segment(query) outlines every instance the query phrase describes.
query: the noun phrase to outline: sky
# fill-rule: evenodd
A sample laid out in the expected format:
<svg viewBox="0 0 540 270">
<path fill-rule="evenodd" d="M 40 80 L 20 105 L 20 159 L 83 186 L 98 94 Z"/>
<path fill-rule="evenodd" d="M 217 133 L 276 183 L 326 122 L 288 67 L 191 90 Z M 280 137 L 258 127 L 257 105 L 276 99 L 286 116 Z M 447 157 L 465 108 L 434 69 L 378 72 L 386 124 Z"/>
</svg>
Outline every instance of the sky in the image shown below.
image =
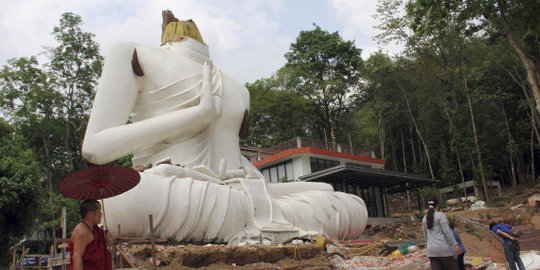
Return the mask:
<svg viewBox="0 0 540 270">
<path fill-rule="evenodd" d="M 237 80 L 242 83 L 251 83 L 260 78 L 268 78 L 286 63 L 284 56 L 301 31 L 309 31 L 314 29 L 314 23 L 330 33 L 337 31 L 344 40 L 354 40 L 356 46 L 362 50 L 362 58 L 367 60 L 368 56 L 379 49 L 391 53 L 398 53 L 400 49 L 397 45 L 381 47 L 372 38 L 379 32 L 374 27 L 380 23 L 373 17 L 378 0 L 184 0 L 46 0 L 3 0 L 0 10 L 0 66 L 6 65 L 11 58 L 36 56 L 47 47 L 53 47 L 58 44 L 50 34 L 64 12 L 72 12 L 81 16 L 83 21 L 82 30 L 95 34 L 95 41 L 100 44 L 101 53 L 106 57 L 108 49 L 115 43 L 127 41 L 156 47 L 160 45 L 162 10 L 170 9 L 179 20 L 194 19 L 205 42 L 209 47 L 214 64 Z"/>
</svg>

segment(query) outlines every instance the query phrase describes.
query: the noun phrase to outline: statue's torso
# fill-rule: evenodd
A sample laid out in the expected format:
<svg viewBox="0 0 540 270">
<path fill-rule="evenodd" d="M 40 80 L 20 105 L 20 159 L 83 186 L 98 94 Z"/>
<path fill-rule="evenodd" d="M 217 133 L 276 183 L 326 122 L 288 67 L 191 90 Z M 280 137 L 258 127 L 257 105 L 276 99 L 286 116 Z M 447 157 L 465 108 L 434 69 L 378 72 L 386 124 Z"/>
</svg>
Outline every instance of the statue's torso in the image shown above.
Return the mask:
<svg viewBox="0 0 540 270">
<path fill-rule="evenodd" d="M 213 94 L 221 95 L 222 111 L 221 115 L 214 123 L 203 125 L 194 124 L 189 131 L 177 137 L 167 139 L 155 145 L 137 152 L 134 156 L 134 165 L 146 165 L 170 157 L 173 164 L 180 164 L 190 167 L 197 165 L 205 165 L 215 170 L 222 158 L 226 159 L 229 168 L 238 168 L 240 164 L 240 153 L 238 143 L 238 131 L 242 122 L 244 111 L 249 108 L 249 95 L 246 88 L 227 76 L 222 74 L 215 66 L 212 70 L 212 78 Z M 162 47 L 158 48 L 143 46 L 136 46 L 138 61 L 145 75 L 138 78 L 140 87 L 138 97 L 133 110 L 132 118 L 134 122 L 141 121 L 170 112 L 185 109 L 198 105 L 200 101 L 202 78 L 202 66 L 205 61 L 209 61 L 208 57 L 196 47 L 191 49 L 180 47 Z"/>
</svg>

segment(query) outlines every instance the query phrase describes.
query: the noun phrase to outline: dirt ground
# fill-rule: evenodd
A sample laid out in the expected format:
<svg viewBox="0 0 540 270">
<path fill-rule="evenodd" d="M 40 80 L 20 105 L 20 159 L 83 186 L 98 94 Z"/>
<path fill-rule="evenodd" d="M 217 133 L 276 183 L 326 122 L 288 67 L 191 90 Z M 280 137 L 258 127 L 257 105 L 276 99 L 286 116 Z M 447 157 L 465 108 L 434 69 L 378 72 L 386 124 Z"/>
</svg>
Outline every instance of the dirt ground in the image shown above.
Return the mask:
<svg viewBox="0 0 540 270">
<path fill-rule="evenodd" d="M 223 245 L 207 245 L 203 246 L 191 245 L 165 246 L 157 246 L 157 258 L 160 269 L 205 269 L 209 270 L 220 269 L 313 269 L 330 269 L 326 253 L 314 244 L 301 244 L 299 245 L 275 246 L 244 246 L 238 247 Z M 151 245 L 134 245 L 129 247 L 129 251 L 136 257 L 136 267 L 150 269 L 152 264 L 151 261 Z"/>
<path fill-rule="evenodd" d="M 312 242 L 298 245 L 274 246 L 244 246 L 238 247 L 223 245 L 193 245 L 157 246 L 157 257 L 160 269 L 299 269 L 331 269 L 328 260 L 328 254 Z M 465 205 L 455 205 L 444 210 L 449 220 L 455 223 L 458 232 L 467 251 L 466 256 L 473 257 L 480 257 L 499 263 L 505 262 L 504 255 L 500 239 L 488 229 L 488 224 L 492 222 L 515 225 L 532 224 L 540 230 L 540 213 L 527 204 L 527 198 L 534 193 L 540 193 L 540 187 L 525 189 L 507 189 L 503 191 L 502 197 L 496 199 L 495 207 L 476 210 L 463 210 Z M 422 241 L 423 236 L 420 218 L 412 221 L 368 227 L 360 239 L 369 239 L 378 244 L 363 255 L 380 256 L 386 256 L 396 249 L 396 243 L 416 240 L 420 248 L 424 248 Z M 142 269 L 151 269 L 151 245 L 130 245 L 127 249 L 133 255 L 136 266 Z M 370 243 L 341 243 L 353 249 L 360 249 Z M 410 216 L 418 213 L 393 213 L 393 216 Z"/>
</svg>

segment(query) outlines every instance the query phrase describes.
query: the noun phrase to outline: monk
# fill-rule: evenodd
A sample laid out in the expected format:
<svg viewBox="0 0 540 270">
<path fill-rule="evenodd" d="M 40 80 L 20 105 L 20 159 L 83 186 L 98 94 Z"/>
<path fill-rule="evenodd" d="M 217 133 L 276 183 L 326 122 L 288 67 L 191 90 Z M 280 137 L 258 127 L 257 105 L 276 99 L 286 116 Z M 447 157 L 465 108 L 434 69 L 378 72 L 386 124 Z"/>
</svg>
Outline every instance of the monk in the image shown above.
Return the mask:
<svg viewBox="0 0 540 270">
<path fill-rule="evenodd" d="M 80 223 L 74 228 L 67 248 L 70 253 L 70 270 L 108 270 L 112 269 L 112 265 L 111 256 L 106 246 L 112 244 L 112 237 L 110 233 L 105 233 L 102 229 L 97 226 L 101 221 L 102 214 L 101 210 L 101 206 L 99 202 L 95 200 L 86 200 L 81 204 L 80 211 L 82 219 Z"/>
</svg>

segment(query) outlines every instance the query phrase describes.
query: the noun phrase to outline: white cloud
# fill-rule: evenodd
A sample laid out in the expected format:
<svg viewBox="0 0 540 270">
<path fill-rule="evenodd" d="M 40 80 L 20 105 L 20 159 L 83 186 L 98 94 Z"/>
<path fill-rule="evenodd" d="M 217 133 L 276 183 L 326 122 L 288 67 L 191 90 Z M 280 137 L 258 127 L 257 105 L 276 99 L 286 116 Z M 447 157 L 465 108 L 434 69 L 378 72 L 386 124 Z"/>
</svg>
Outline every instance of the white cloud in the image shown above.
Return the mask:
<svg viewBox="0 0 540 270">
<path fill-rule="evenodd" d="M 61 14 L 69 11 L 80 15 L 84 21 L 83 30 L 95 34 L 95 40 L 100 44 L 102 52 L 105 55 L 112 44 L 122 41 L 129 41 L 152 46 L 159 46 L 161 33 L 161 11 L 170 8 L 178 19 L 194 19 L 198 26 L 216 64 L 225 71 L 241 82 L 251 82 L 262 77 L 268 77 L 285 63 L 283 55 L 289 50 L 290 43 L 294 41 L 300 30 L 311 30 L 314 21 L 330 32 L 338 30 L 345 39 L 355 39 L 357 46 L 370 53 L 376 50 L 375 43 L 370 39 L 374 32 L 372 28 L 375 21 L 372 17 L 377 0 L 328 0 L 324 1 L 306 0 L 289 1 L 277 0 L 224 0 L 220 1 L 202 0 L 157 0 L 153 1 L 137 0 L 94 0 L 90 1 L 74 0 L 18 0 L 5 2 L 0 10 L 0 35 L 3 41 L 0 45 L 0 65 L 4 65 L 9 58 L 34 55 L 43 50 L 41 46 L 55 46 L 56 42 L 50 34 L 54 26 L 58 25 Z"/>
<path fill-rule="evenodd" d="M 362 56 L 365 60 L 371 54 L 381 49 L 388 51 L 392 53 L 399 53 L 403 47 L 394 45 L 386 46 L 382 48 L 371 38 L 378 34 L 378 30 L 374 27 L 381 23 L 373 17 L 376 12 L 377 0 L 370 1 L 362 0 L 331 0 L 332 6 L 335 11 L 337 20 L 344 24 L 344 30 L 342 34 L 344 38 L 350 40 L 354 39 L 357 47 L 363 49 Z"/>
</svg>

